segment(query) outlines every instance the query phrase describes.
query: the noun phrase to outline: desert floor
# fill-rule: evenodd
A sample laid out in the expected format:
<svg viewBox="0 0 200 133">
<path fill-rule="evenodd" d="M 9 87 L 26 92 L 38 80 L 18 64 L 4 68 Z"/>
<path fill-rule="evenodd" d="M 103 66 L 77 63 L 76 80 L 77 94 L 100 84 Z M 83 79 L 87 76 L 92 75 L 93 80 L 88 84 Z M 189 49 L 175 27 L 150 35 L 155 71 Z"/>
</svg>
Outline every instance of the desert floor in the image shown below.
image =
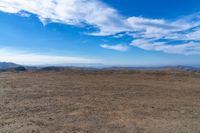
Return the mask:
<svg viewBox="0 0 200 133">
<path fill-rule="evenodd" d="M 132 133 L 200 133 L 200 73 L 195 73 L 165 70 L 166 71 L 128 71 L 124 70 L 116 71 L 94 71 L 72 70 L 65 70 L 61 71 L 54 71 L 22 72 L 18 73 L 12 72 L 4 72 L 0 73 L 0 133 L 53 133 L 57 132 L 60 133 L 64 132 L 71 133 Z"/>
</svg>

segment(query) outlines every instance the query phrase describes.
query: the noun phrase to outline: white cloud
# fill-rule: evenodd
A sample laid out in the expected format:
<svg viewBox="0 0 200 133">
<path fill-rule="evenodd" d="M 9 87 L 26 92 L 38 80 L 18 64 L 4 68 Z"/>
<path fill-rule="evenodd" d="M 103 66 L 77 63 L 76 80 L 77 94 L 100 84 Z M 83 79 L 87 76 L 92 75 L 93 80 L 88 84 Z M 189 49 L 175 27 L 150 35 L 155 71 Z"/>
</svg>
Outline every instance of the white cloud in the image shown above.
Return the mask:
<svg viewBox="0 0 200 133">
<path fill-rule="evenodd" d="M 198 30 L 191 32 L 185 35 L 186 38 L 193 40 L 199 40 L 200 42 L 200 27 Z"/>
<path fill-rule="evenodd" d="M 103 45 L 99 45 L 103 48 L 112 50 L 119 51 L 123 52 L 128 50 L 128 47 L 124 45 L 120 44 L 115 45 L 101 44 Z"/>
<path fill-rule="evenodd" d="M 11 13 L 16 13 L 27 16 L 27 13 L 31 13 L 37 15 L 40 20 L 45 24 L 47 24 L 51 22 L 55 22 L 70 25 L 78 26 L 83 25 L 90 25 L 96 27 L 98 31 L 93 31 L 90 35 L 102 36 L 106 36 L 111 35 L 115 37 L 123 37 L 123 34 L 131 36 L 134 39 L 148 40 L 148 47 L 154 47 L 148 50 L 157 50 L 169 53 L 178 53 L 178 54 L 190 51 L 190 53 L 199 53 L 199 43 L 194 41 L 200 41 L 200 13 L 197 13 L 174 20 L 157 19 L 153 19 L 141 17 L 131 16 L 133 17 L 128 17 L 118 14 L 117 10 L 107 5 L 99 0 L 0 0 L 0 11 Z M 167 42 L 163 42 L 162 47 L 156 42 L 163 39 L 175 41 L 182 41 L 182 44 L 168 44 Z M 142 45 L 132 45 L 138 47 L 146 49 L 141 42 Z M 115 34 L 119 34 L 118 36 Z M 163 47 L 167 47 L 163 49 Z"/>
<path fill-rule="evenodd" d="M 184 40 L 193 40 L 195 39 L 191 36 L 188 35 L 194 32 L 190 29 L 200 26 L 200 19 L 193 20 L 198 16 L 194 15 L 189 16 L 191 17 L 186 17 L 173 21 L 169 21 L 161 19 L 151 19 L 139 17 L 131 17 L 127 19 L 128 23 L 130 24 L 133 29 L 132 31 L 138 32 L 131 35 L 134 37 L 150 38 L 159 39 L 172 39 L 176 40 L 180 39 L 183 40 L 183 36 L 185 36 Z M 197 32 L 193 33 L 196 35 L 200 29 L 198 29 Z"/>
<path fill-rule="evenodd" d="M 0 48 L 0 61 L 10 62 L 14 62 L 23 65 L 58 65 L 62 65 L 70 63 L 101 63 L 100 60 L 94 59 L 85 58 L 81 57 L 63 56 L 51 55 L 43 54 L 33 53 L 24 51 L 14 50 L 16 49 L 4 48 Z"/>
<path fill-rule="evenodd" d="M 149 40 L 142 39 L 138 39 L 133 41 L 132 42 L 130 45 L 138 47 L 145 50 L 162 51 L 166 53 L 181 54 L 187 55 L 196 54 L 200 54 L 200 47 L 199 43 L 192 42 L 179 44 L 173 45 L 168 44 L 165 42 L 156 42 Z"/>
<path fill-rule="evenodd" d="M 109 35 L 126 30 L 127 30 L 127 26 L 123 25 L 124 21 L 122 17 L 119 15 L 115 9 L 111 8 L 98 0 L 1 0 L 0 3 L 0 10 L 5 12 L 12 13 L 17 13 L 21 11 L 24 11 L 37 15 L 43 23 L 54 22 L 56 22 L 71 25 L 81 25 L 85 23 L 96 27 L 101 31 L 93 33 L 90 34 L 97 35 Z"/>
</svg>

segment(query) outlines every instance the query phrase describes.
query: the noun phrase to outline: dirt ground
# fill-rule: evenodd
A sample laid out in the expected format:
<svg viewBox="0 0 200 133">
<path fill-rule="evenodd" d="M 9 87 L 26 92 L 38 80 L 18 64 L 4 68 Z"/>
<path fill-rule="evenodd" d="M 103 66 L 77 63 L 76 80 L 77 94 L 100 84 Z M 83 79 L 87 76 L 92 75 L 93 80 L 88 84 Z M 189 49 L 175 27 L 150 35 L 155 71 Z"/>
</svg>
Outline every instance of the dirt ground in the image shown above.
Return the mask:
<svg viewBox="0 0 200 133">
<path fill-rule="evenodd" d="M 172 71 L 92 71 L 66 70 L 65 71 L 55 72 L 23 72 L 19 73 L 9 72 L 0 73 L 0 133 L 88 133 L 173 133 L 200 133 L 200 74 L 195 73 Z"/>
</svg>

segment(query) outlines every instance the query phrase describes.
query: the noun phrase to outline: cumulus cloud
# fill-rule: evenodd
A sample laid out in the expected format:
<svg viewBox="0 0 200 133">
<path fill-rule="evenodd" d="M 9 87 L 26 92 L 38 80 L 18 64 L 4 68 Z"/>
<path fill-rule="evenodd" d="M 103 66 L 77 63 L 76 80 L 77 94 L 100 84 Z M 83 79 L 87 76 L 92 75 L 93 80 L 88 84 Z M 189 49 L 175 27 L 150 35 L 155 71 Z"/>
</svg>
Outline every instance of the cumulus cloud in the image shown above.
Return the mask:
<svg viewBox="0 0 200 133">
<path fill-rule="evenodd" d="M 103 48 L 112 50 L 119 51 L 123 52 L 128 50 L 128 47 L 124 45 L 120 44 L 115 45 L 101 44 L 103 45 L 99 45 Z"/>
<path fill-rule="evenodd" d="M 107 5 L 99 0 L 0 0 L 0 11 L 11 13 L 17 13 L 23 16 L 28 16 L 27 13 L 35 14 L 45 24 L 53 22 L 65 24 L 69 25 L 80 26 L 88 25 L 93 26 L 97 30 L 87 34 L 98 36 L 104 36 L 123 37 L 123 35 L 127 35 L 133 38 L 133 42 L 131 44 L 132 45 L 146 50 L 156 50 L 162 51 L 167 53 L 188 54 L 188 50 L 190 54 L 199 54 L 199 50 L 200 32 L 200 13 L 197 13 L 173 20 L 158 19 L 154 19 L 142 17 L 131 16 L 129 17 L 119 14 L 117 10 Z M 183 42 L 180 44 L 169 44 L 169 41 L 167 42 L 157 43 L 161 40 L 181 41 Z M 143 41 L 147 41 L 145 45 Z M 153 47 L 151 49 L 148 47 Z M 139 38 L 140 44 L 138 41 Z"/>
<path fill-rule="evenodd" d="M 55 65 L 64 65 L 70 63 L 99 63 L 100 61 L 101 60 L 94 59 L 90 59 L 81 57 L 63 56 L 50 55 L 34 53 L 25 51 L 21 51 L 13 49 L 7 48 L 0 48 L 0 60 L 2 61 L 9 62 L 13 62 L 24 65 L 42 65 L 46 64 Z"/>
</svg>

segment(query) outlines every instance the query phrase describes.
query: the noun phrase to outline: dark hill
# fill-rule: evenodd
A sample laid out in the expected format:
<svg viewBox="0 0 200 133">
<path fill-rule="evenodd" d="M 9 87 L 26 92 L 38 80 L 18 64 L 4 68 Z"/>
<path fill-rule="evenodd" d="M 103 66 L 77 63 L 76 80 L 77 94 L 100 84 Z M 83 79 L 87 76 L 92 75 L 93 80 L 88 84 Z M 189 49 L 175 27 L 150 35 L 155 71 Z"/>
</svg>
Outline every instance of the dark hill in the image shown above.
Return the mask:
<svg viewBox="0 0 200 133">
<path fill-rule="evenodd" d="M 14 63 L 8 62 L 0 62 L 0 69 L 9 69 L 19 67 L 19 65 Z"/>
</svg>

